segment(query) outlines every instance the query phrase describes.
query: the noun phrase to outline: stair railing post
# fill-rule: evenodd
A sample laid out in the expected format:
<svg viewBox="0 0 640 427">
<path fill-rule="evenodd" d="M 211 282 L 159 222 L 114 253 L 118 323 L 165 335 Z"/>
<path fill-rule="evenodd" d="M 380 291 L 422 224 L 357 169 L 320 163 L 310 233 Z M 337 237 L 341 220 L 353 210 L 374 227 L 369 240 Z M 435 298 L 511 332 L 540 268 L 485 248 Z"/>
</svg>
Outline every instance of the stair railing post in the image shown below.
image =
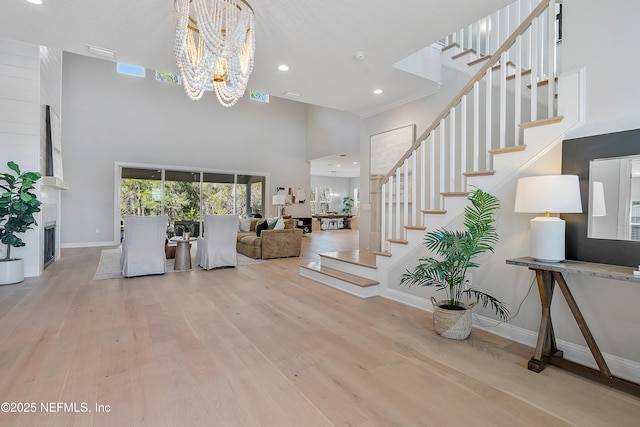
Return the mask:
<svg viewBox="0 0 640 427">
<path fill-rule="evenodd" d="M 370 175 L 370 198 L 369 198 L 371 209 L 369 243 L 369 247 L 371 251 L 380 251 L 384 244 L 385 237 L 384 233 L 385 215 L 384 205 L 385 201 L 385 185 L 381 185 L 382 175 Z"/>
</svg>

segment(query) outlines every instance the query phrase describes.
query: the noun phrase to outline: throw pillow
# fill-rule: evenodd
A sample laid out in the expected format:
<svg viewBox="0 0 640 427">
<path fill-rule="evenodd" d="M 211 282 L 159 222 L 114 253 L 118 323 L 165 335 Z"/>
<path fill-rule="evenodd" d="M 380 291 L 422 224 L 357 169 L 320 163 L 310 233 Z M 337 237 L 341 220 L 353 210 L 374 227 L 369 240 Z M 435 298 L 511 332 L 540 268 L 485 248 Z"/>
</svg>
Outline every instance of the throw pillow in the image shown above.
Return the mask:
<svg viewBox="0 0 640 427">
<path fill-rule="evenodd" d="M 256 226 L 256 233 L 257 237 L 260 237 L 262 231 L 268 229 L 268 222 L 265 220 Z"/>
<path fill-rule="evenodd" d="M 285 228 L 284 220 L 282 218 L 278 218 L 278 219 L 274 227 L 274 230 L 281 230 Z"/>
<path fill-rule="evenodd" d="M 246 232 L 250 231 L 251 223 L 252 219 L 248 218 L 250 219 L 241 219 L 239 222 L 239 227 L 240 231 L 245 232 Z"/>
<path fill-rule="evenodd" d="M 276 218 L 274 218 L 267 221 L 268 223 L 268 228 L 269 230 L 273 230 L 276 224 L 278 219 Z"/>
</svg>

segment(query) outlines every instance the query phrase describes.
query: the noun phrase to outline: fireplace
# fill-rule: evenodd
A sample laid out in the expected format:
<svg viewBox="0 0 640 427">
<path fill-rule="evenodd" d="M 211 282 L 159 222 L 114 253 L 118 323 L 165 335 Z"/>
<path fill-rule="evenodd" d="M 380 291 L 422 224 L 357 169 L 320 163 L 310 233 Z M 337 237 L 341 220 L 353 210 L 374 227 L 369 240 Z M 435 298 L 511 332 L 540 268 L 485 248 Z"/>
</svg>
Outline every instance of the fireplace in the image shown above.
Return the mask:
<svg viewBox="0 0 640 427">
<path fill-rule="evenodd" d="M 55 261 L 56 245 L 56 225 L 55 221 L 44 224 L 44 237 L 43 254 L 44 268 L 46 269 L 49 265 Z"/>
</svg>

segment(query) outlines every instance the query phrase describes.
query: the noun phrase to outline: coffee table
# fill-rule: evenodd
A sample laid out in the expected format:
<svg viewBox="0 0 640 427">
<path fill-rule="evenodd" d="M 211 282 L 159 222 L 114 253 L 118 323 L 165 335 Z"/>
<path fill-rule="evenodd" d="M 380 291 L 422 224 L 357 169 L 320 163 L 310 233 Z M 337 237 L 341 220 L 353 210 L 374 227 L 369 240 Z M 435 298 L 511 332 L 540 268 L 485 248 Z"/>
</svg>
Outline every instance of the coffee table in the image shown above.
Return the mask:
<svg viewBox="0 0 640 427">
<path fill-rule="evenodd" d="M 174 266 L 175 271 L 189 270 L 192 268 L 191 255 L 191 242 L 197 240 L 194 238 L 184 239 L 180 237 L 176 238 L 172 238 L 171 241 L 176 243 L 175 257 Z"/>
</svg>

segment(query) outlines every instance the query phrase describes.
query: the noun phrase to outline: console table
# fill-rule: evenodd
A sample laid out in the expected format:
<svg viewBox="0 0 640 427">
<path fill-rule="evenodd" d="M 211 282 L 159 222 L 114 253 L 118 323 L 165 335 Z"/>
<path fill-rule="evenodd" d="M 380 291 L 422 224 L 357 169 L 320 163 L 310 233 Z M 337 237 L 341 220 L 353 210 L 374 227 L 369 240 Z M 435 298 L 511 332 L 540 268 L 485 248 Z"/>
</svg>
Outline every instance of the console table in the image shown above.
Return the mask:
<svg viewBox="0 0 640 427">
<path fill-rule="evenodd" d="M 525 267 L 535 271 L 542 308 L 542 316 L 534 355 L 528 363 L 528 369 L 537 373 L 542 371 L 548 364 L 555 365 L 576 373 L 640 396 L 640 385 L 617 377 L 612 375 L 563 276 L 563 272 L 579 275 L 640 283 L 640 277 L 634 276 L 632 267 L 619 266 L 568 260 L 557 263 L 553 263 L 537 261 L 530 257 L 521 258 L 506 260 L 507 264 Z M 557 283 L 576 321 L 597 364 L 599 369 L 594 369 L 563 359 L 563 352 L 557 349 L 551 316 L 551 305 L 555 284 Z"/>
<path fill-rule="evenodd" d="M 320 230 L 337 229 L 350 229 L 351 227 L 350 222 L 353 215 L 349 214 L 320 214 L 312 216 L 320 221 Z"/>
</svg>

